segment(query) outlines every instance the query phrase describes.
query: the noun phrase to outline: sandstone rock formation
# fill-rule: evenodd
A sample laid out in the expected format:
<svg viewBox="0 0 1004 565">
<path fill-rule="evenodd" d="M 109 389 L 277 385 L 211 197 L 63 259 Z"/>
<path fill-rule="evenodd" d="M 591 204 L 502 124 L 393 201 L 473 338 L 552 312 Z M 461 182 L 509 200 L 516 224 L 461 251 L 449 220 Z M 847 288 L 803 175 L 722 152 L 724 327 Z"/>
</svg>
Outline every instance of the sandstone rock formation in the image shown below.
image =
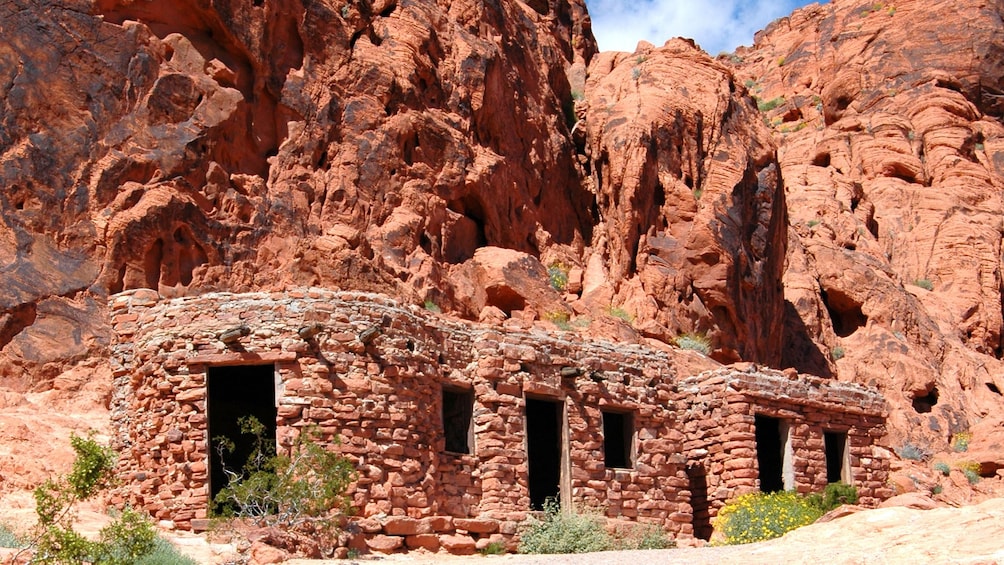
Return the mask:
<svg viewBox="0 0 1004 565">
<path fill-rule="evenodd" d="M 751 47 L 715 61 L 684 39 L 625 53 L 598 53 L 582 0 L 507 0 L 503 2 L 291 1 L 12 0 L 0 4 L 0 347 L 0 386 L 18 391 L 51 389 L 65 371 L 102 373 L 108 354 L 107 294 L 145 286 L 170 297 L 216 290 L 274 290 L 305 285 L 374 291 L 491 324 L 511 317 L 555 331 L 573 331 L 669 346 L 684 332 L 706 335 L 718 361 L 744 360 L 880 386 L 894 404 L 888 444 L 942 451 L 957 431 L 998 428 L 1004 384 L 1001 288 L 1004 79 L 1000 35 L 1001 3 L 904 0 L 894 5 L 843 0 L 807 7 L 769 26 Z M 973 451 L 995 453 L 989 432 L 973 435 Z"/>
<path fill-rule="evenodd" d="M 130 2 L 114 0 L 46 2 L 15 0 L 0 7 L 3 123 L 0 151 L 3 217 L 0 244 L 5 292 L 0 305 L 0 373 L 10 386 L 44 388 L 60 371 L 84 359 L 105 356 L 107 326 L 104 296 L 142 286 L 171 296 L 217 289 L 246 290 L 308 285 L 378 291 L 474 319 L 527 310 L 529 320 L 570 314 L 599 321 L 593 331 L 605 333 L 614 306 L 646 337 L 668 342 L 685 330 L 708 333 L 721 360 L 749 359 L 776 365 L 780 360 L 780 280 L 786 237 L 780 177 L 768 133 L 724 66 L 683 42 L 634 56 L 606 55 L 599 60 L 582 1 L 415 3 L 377 2 Z M 490 247 L 520 253 L 539 266 L 503 292 L 476 295 L 470 284 L 505 273 L 488 273 L 477 252 Z M 542 274 L 554 266 L 570 271 L 576 283 L 559 297 Z M 640 338 L 631 328 L 618 328 L 629 339 Z"/>
<path fill-rule="evenodd" d="M 1004 77 L 999 33 L 1004 7 L 999 3 L 927 1 L 887 3 L 834 2 L 809 6 L 771 24 L 749 49 L 741 49 L 731 58 L 740 79 L 758 100 L 774 133 L 787 195 L 791 229 L 785 285 L 785 364 L 806 371 L 880 386 L 894 405 L 892 446 L 912 443 L 937 452 L 954 435 L 990 418 L 999 424 L 1004 368 L 1000 361 L 1002 349 L 1001 252 L 1004 174 Z"/>
</svg>

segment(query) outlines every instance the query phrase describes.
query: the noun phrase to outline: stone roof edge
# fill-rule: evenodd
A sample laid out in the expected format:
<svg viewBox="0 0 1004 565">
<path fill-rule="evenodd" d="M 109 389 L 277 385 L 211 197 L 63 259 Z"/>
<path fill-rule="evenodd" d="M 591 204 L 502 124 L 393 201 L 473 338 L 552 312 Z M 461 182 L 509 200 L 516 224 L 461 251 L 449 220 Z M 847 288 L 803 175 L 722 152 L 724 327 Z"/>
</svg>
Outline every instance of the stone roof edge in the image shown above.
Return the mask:
<svg viewBox="0 0 1004 565">
<path fill-rule="evenodd" d="M 186 302 L 204 301 L 209 300 L 219 302 L 229 297 L 238 300 L 286 300 L 329 301 L 347 303 L 365 303 L 388 312 L 402 314 L 427 324 L 434 323 L 438 329 L 449 332 L 463 332 L 477 338 L 493 332 L 533 338 L 555 344 L 579 345 L 602 350 L 615 351 L 634 350 L 639 354 L 658 358 L 674 371 L 675 363 L 672 355 L 656 348 L 636 343 L 616 343 L 602 339 L 584 337 L 572 332 L 565 332 L 559 336 L 536 328 L 518 329 L 488 325 L 475 321 L 436 315 L 417 305 L 404 305 L 384 294 L 361 291 L 347 291 L 313 287 L 297 288 L 280 291 L 260 291 L 242 292 L 218 291 L 173 298 L 163 297 L 151 289 L 133 289 L 109 296 L 108 303 L 113 313 L 120 310 L 141 309 L 151 310 L 181 306 Z"/>
<path fill-rule="evenodd" d="M 719 385 L 753 397 L 762 398 L 772 398 L 776 396 L 755 385 L 754 380 L 766 380 L 775 382 L 786 393 L 776 398 L 797 404 L 821 404 L 820 399 L 829 393 L 857 401 L 854 408 L 870 415 L 883 416 L 887 414 L 889 407 L 885 396 L 879 389 L 857 383 L 833 380 L 809 374 L 798 373 L 793 370 L 782 371 L 759 366 L 752 363 L 740 363 L 733 365 L 706 371 L 693 376 L 682 378 L 678 382 L 680 388 L 691 386 L 703 388 Z"/>
</svg>

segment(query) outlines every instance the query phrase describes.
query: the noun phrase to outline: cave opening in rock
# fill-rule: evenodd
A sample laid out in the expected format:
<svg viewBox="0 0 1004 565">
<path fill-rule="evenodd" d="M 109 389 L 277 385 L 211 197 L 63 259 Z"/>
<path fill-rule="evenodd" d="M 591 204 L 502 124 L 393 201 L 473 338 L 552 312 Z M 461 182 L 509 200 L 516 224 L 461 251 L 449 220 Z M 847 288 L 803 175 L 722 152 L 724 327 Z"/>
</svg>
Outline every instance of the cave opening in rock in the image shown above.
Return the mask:
<svg viewBox="0 0 1004 565">
<path fill-rule="evenodd" d="M 915 397 L 912 402 L 913 409 L 919 413 L 929 413 L 938 402 L 939 393 L 937 387 L 932 387 L 929 393 L 922 396 Z"/>
<path fill-rule="evenodd" d="M 275 446 L 277 414 L 275 400 L 276 377 L 274 365 L 218 366 L 209 368 L 207 374 L 207 409 L 210 468 L 209 481 L 211 501 L 228 484 L 230 479 L 223 467 L 239 472 L 255 450 L 255 437 L 242 432 L 240 420 L 249 417 L 254 418 L 264 426 L 263 439 L 267 445 Z M 221 446 L 227 440 L 233 443 L 233 449 L 228 451 Z"/>
<path fill-rule="evenodd" d="M 858 329 L 866 325 L 868 318 L 863 312 L 861 305 L 846 294 L 836 289 L 821 290 L 821 297 L 831 320 L 834 332 L 840 337 L 848 337 Z"/>
</svg>

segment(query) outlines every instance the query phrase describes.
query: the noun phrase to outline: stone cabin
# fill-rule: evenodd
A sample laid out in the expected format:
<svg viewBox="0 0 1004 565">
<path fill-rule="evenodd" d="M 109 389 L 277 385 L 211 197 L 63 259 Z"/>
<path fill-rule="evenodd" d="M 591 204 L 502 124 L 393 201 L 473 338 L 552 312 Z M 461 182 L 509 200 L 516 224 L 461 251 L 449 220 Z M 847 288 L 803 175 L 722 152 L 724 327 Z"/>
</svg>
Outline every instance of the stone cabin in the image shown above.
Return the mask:
<svg viewBox="0 0 1004 565">
<path fill-rule="evenodd" d="M 543 332 L 511 325 L 492 326 L 447 319 L 378 295 L 310 288 L 279 293 L 211 294 L 165 300 L 152 290 L 131 290 L 112 297 L 114 391 L 112 416 L 123 486 L 117 498 L 181 528 L 205 529 L 210 498 L 226 483 L 213 443 L 220 436 L 239 438 L 234 422 L 240 415 L 256 415 L 282 450 L 304 426 L 313 425 L 357 466 L 359 476 L 350 493 L 354 509 L 351 545 L 385 552 L 419 547 L 467 554 L 494 541 L 513 543 L 518 524 L 549 497 L 557 497 L 564 507 L 582 503 L 603 508 L 609 518 L 657 524 L 676 538 L 710 537 L 712 517 L 728 498 L 755 489 L 815 491 L 838 479 L 857 485 L 863 504 L 872 505 L 891 494 L 886 485 L 889 461 L 873 443 L 884 434 L 886 404 L 879 392 L 859 386 L 743 365 L 693 376 L 677 375 L 672 352 L 581 338 L 573 332 Z"/>
</svg>

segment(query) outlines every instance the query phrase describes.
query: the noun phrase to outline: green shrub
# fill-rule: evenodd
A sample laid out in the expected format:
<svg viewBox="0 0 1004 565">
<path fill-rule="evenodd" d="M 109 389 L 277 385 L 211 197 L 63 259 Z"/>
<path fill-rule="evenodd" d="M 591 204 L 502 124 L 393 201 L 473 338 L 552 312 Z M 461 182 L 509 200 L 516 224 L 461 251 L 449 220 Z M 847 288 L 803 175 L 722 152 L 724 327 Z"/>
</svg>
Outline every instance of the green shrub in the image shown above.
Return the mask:
<svg viewBox="0 0 1004 565">
<path fill-rule="evenodd" d="M 0 523 L 0 547 L 9 548 L 19 548 L 24 547 L 25 543 L 15 532 L 6 525 Z"/>
<path fill-rule="evenodd" d="M 768 112 L 775 109 L 781 105 L 785 104 L 786 100 L 783 96 L 780 96 L 775 98 L 768 101 L 764 101 L 759 99 L 755 99 L 757 103 L 757 107 L 760 112 Z"/>
<path fill-rule="evenodd" d="M 592 513 L 562 512 L 559 503 L 551 498 L 544 503 L 544 511 L 542 519 L 530 516 L 520 534 L 519 553 L 547 554 L 580 553 L 610 550 L 615 546 L 613 538 L 606 531 L 601 517 Z"/>
<path fill-rule="evenodd" d="M 506 547 L 504 543 L 498 542 L 491 542 L 483 548 L 479 549 L 478 553 L 485 556 L 490 555 L 503 555 L 507 553 Z"/>
<path fill-rule="evenodd" d="M 555 262 L 550 265 L 547 270 L 549 279 L 549 283 L 552 288 L 558 292 L 562 292 L 566 289 L 568 282 L 568 267 L 560 262 Z"/>
<path fill-rule="evenodd" d="M 959 432 L 952 435 L 952 446 L 955 452 L 967 452 L 972 436 L 971 432 L 966 431 L 964 432 Z"/>
<path fill-rule="evenodd" d="M 618 307 L 610 306 L 608 310 L 609 315 L 613 317 L 621 319 L 628 323 L 632 323 L 634 319 L 632 315 L 622 308 Z"/>
<path fill-rule="evenodd" d="M 742 495 L 728 503 L 720 510 L 716 519 L 716 530 L 721 531 L 724 537 L 724 543 L 730 545 L 751 543 L 776 538 L 798 527 L 812 523 L 822 515 L 822 511 L 794 491 L 781 491 L 772 493 L 764 493 L 758 492 Z"/>
<path fill-rule="evenodd" d="M 975 484 L 979 482 L 981 478 L 980 474 L 981 464 L 975 461 L 961 461 L 956 463 L 956 465 L 962 472 L 970 484 Z"/>
<path fill-rule="evenodd" d="M 932 465 L 934 470 L 940 473 L 944 476 L 950 476 L 950 468 L 948 464 L 944 462 L 937 462 Z"/>
<path fill-rule="evenodd" d="M 831 351 L 831 358 L 835 361 L 842 359 L 845 355 L 845 349 L 841 346 L 835 346 Z"/>
<path fill-rule="evenodd" d="M 254 436 L 254 449 L 239 471 L 227 465 L 224 456 L 233 451 L 233 442 L 225 438 L 216 438 L 229 482 L 214 498 L 214 511 L 218 516 L 244 519 L 259 527 L 276 527 L 287 530 L 307 529 L 315 533 L 335 533 L 339 518 L 350 511 L 349 499 L 345 494 L 346 489 L 357 476 L 350 459 L 327 450 L 318 441 L 319 433 L 315 427 L 302 430 L 287 454 L 276 454 L 274 442 L 265 439 L 265 426 L 253 417 L 244 417 L 239 420 L 242 434 Z M 330 536 L 317 536 L 326 539 Z"/>
<path fill-rule="evenodd" d="M 638 525 L 631 529 L 627 532 L 620 535 L 616 544 L 618 549 L 626 550 L 641 549 L 668 549 L 676 546 L 675 541 L 669 538 L 664 530 L 659 526 L 652 524 L 646 525 Z"/>
<path fill-rule="evenodd" d="M 441 313 L 442 311 L 440 307 L 431 299 L 426 299 L 424 302 L 424 308 L 428 311 L 434 313 Z"/>
<path fill-rule="evenodd" d="M 927 459 L 928 455 L 923 449 L 910 443 L 906 443 L 896 450 L 896 454 L 902 459 L 920 461 Z"/>
<path fill-rule="evenodd" d="M 568 312 L 561 310 L 556 310 L 544 313 L 543 318 L 546 320 L 551 322 L 560 329 L 564 331 L 568 331 L 572 330 L 572 325 L 570 321 L 570 317 Z"/>
<path fill-rule="evenodd" d="M 163 538 L 157 537 L 154 542 L 154 546 L 152 551 L 135 562 L 135 565 L 199 565 L 196 561 L 182 554 L 169 542 Z"/>
<path fill-rule="evenodd" d="M 682 349 L 694 350 L 709 356 L 711 352 L 711 341 L 706 334 L 689 332 L 675 338 L 676 345 Z"/>
<path fill-rule="evenodd" d="M 822 493 L 814 493 L 807 496 L 806 500 L 824 514 L 845 504 L 856 504 L 858 500 L 858 493 L 856 487 L 842 482 L 838 482 L 828 484 Z"/>
<path fill-rule="evenodd" d="M 71 443 L 76 455 L 70 474 L 58 480 L 50 479 L 34 490 L 37 520 L 33 537 L 24 550 L 34 549 L 33 563 L 57 564 L 70 563 L 89 563 L 95 565 L 131 565 L 152 551 L 156 535 L 152 524 L 141 514 L 128 508 L 123 511 L 107 526 L 101 530 L 97 541 L 89 540 L 73 530 L 75 503 L 90 499 L 113 484 L 115 460 L 114 453 L 111 449 L 96 442 L 92 434 L 85 438 L 71 434 Z"/>
<path fill-rule="evenodd" d="M 922 288 L 929 291 L 933 291 L 933 283 L 928 279 L 918 279 L 913 282 L 914 286 Z"/>
</svg>

